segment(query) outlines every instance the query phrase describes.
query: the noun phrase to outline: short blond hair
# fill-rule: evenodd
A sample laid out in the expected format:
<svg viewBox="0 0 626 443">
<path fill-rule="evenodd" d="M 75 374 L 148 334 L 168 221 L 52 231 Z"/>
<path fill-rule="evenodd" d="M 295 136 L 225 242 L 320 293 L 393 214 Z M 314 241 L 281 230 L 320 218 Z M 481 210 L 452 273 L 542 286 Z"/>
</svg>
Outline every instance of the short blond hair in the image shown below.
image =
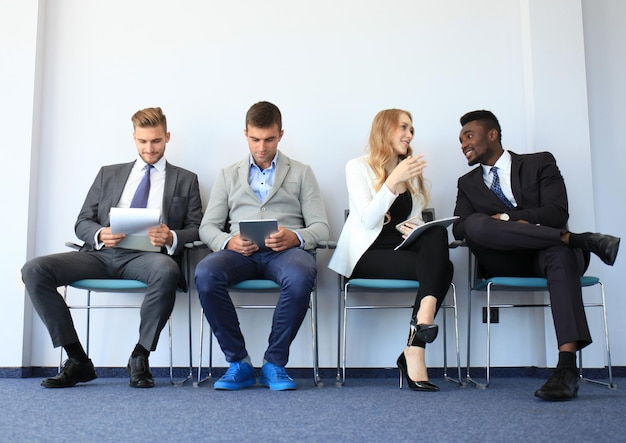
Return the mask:
<svg viewBox="0 0 626 443">
<path fill-rule="evenodd" d="M 133 129 L 140 127 L 142 128 L 147 127 L 154 127 L 161 126 L 166 134 L 167 132 L 167 120 L 165 115 L 160 107 L 153 107 L 139 110 L 133 115 L 131 119 L 133 124 Z"/>
</svg>

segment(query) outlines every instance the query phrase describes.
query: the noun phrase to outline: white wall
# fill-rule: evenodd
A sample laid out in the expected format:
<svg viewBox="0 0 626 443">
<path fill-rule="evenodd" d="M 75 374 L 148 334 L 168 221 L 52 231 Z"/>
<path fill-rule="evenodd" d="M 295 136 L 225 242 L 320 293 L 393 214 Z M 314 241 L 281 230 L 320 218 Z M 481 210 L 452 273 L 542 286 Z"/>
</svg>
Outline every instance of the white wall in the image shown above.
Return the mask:
<svg viewBox="0 0 626 443">
<path fill-rule="evenodd" d="M 623 25 L 626 14 L 626 3 L 620 0 L 604 0 L 600 1 L 584 0 L 583 5 L 588 92 L 589 96 L 589 115 L 592 152 L 591 164 L 594 180 L 594 190 L 593 197 L 597 230 L 604 232 L 609 232 L 624 238 L 626 234 L 624 223 L 626 219 L 626 208 L 619 203 L 624 200 L 622 192 L 626 187 L 626 177 L 623 171 L 623 166 L 626 162 L 626 152 L 623 148 L 623 130 L 626 119 L 626 84 L 624 80 L 626 76 L 626 30 Z M 612 344 L 616 363 L 623 366 L 626 358 L 626 348 L 623 344 L 626 336 L 626 324 L 623 320 L 623 316 L 626 311 L 626 299 L 623 293 L 623 285 L 626 259 L 622 256 L 613 269 L 600 268 L 599 273 L 608 287 L 609 309 L 608 314 Z"/>
<path fill-rule="evenodd" d="M 65 241 L 74 239 L 73 225 L 87 189 L 101 165 L 133 159 L 130 116 L 139 108 L 159 105 L 167 112 L 172 138 L 166 154 L 170 161 L 198 173 L 205 203 L 217 169 L 244 157 L 248 151 L 242 133 L 246 109 L 259 99 L 275 102 L 283 112 L 285 135 L 280 147 L 286 154 L 310 164 L 316 173 L 325 199 L 333 237 L 338 237 L 347 201 L 344 176 L 345 161 L 362 153 L 373 116 L 382 108 L 399 107 L 412 111 L 416 130 L 414 149 L 425 153 L 429 162 L 427 173 L 433 184 L 433 203 L 439 216 L 452 215 L 457 177 L 469 170 L 458 146 L 459 115 L 477 108 L 492 109 L 501 120 L 505 146 L 519 153 L 550 149 L 556 154 L 570 193 L 572 228 L 593 230 L 610 208 L 598 201 L 611 190 L 596 168 L 606 147 L 590 144 L 585 62 L 584 9 L 578 1 L 498 0 L 429 2 L 420 0 L 317 2 L 308 5 L 282 0 L 260 3 L 248 0 L 227 2 L 114 0 L 105 3 L 75 0 L 41 1 L 43 25 L 37 35 L 37 1 L 21 6 L 27 26 L 10 32 L 0 41 L 3 52 L 13 48 L 8 38 L 23 34 L 23 40 L 32 43 L 19 54 L 31 60 L 39 49 L 42 68 L 41 95 L 35 80 L 35 61 L 21 65 L 28 94 L 41 98 L 24 113 L 28 117 L 41 113 L 30 127 L 11 126 L 15 144 L 24 144 L 24 134 L 40 133 L 40 141 L 19 151 L 23 157 L 35 153 L 41 168 L 31 171 L 35 190 L 23 182 L 17 197 L 22 206 L 28 197 L 35 210 L 17 209 L 23 226 L 32 226 L 14 237 L 21 255 L 12 262 L 11 275 L 16 280 L 24 258 L 61 251 Z M 349 366 L 392 366 L 404 343 L 409 313 L 357 313 L 351 316 Z M 529 325 L 538 322 L 525 314 L 505 312 L 495 332 L 493 364 L 503 366 L 554 365 L 555 346 L 549 314 L 537 324 L 547 330 L 528 338 Z M 93 324 L 92 356 L 98 366 L 121 366 L 137 339 L 137 313 L 98 314 Z M 336 353 L 336 276 L 326 268 L 329 253 L 320 252 L 320 365 L 333 367 Z M 25 316 L 21 306 L 15 306 L 7 321 L 12 330 L 25 331 L 24 360 L 35 366 L 52 366 L 59 360 L 38 317 L 25 310 L 32 327 L 16 323 L 16 315 Z M 240 318 L 254 362 L 260 363 L 269 329 L 270 314 L 244 312 Z M 466 313 L 466 252 L 453 251 L 463 327 Z M 292 348 L 291 366 L 310 366 L 309 329 L 304 325 Z M 483 363 L 484 324 L 474 322 L 472 364 Z M 177 304 L 174 314 L 178 349 L 184 349 L 184 303 Z M 24 179 L 31 159 L 26 158 L 2 179 L 12 184 Z M 150 363 L 155 366 L 167 366 L 165 336 Z M 619 276 L 621 262 L 613 270 L 593 263 L 592 270 L 602 276 Z M 429 365 L 441 366 L 441 347 L 435 344 L 429 352 Z M 614 340 L 614 364 L 624 365 L 624 345 Z M 23 287 L 9 288 L 13 302 L 23 304 Z M 15 95 L 7 109 L 23 108 L 25 97 Z M 22 357 L 15 351 L 3 366 L 20 366 Z M 587 362 L 602 365 L 601 353 L 592 352 Z M 609 304 L 619 297 L 609 286 Z M 184 354 L 178 354 L 175 364 L 184 366 Z M 611 232 L 620 235 L 620 226 L 607 226 Z M 590 208 L 596 197 L 596 217 Z M 37 37 L 46 42 L 35 47 Z M 194 314 L 194 331 L 199 320 Z"/>
<path fill-rule="evenodd" d="M 2 124 L 2 155 L 5 161 L 4 173 L 0 175 L 0 185 L 4 190 L 1 202 L 5 216 L 2 221 L 3 243 L 3 264 L 0 268 L 0 279 L 4 287 L 3 307 L 0 311 L 0 336 L 4 337 L 0 361 L 0 367 L 13 367 L 30 366 L 30 351 L 23 352 L 23 346 L 30 349 L 30 334 L 32 319 L 32 307 L 25 300 L 19 269 L 29 255 L 28 251 L 34 251 L 33 245 L 28 242 L 30 230 L 35 227 L 30 215 L 35 208 L 28 207 L 32 186 L 38 178 L 30 176 L 32 156 L 37 149 L 37 131 L 36 126 L 38 110 L 36 81 L 39 68 L 37 63 L 38 37 L 41 33 L 38 28 L 39 2 L 35 0 L 16 2 L 8 0 L 0 0 L 0 95 L 2 102 L 0 109 L 0 120 Z"/>
</svg>

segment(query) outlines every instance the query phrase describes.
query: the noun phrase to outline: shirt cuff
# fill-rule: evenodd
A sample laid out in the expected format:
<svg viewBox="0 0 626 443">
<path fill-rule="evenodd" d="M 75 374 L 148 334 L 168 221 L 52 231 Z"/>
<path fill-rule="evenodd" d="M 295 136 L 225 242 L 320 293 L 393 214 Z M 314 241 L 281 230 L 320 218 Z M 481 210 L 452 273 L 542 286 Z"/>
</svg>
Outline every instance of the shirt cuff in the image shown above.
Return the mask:
<svg viewBox="0 0 626 443">
<path fill-rule="evenodd" d="M 98 241 L 99 233 L 106 228 L 101 228 L 97 231 L 96 232 L 94 238 L 94 246 L 95 250 L 99 250 L 103 248 L 104 247 L 104 243 Z"/>
<path fill-rule="evenodd" d="M 299 248 L 302 249 L 304 248 L 305 241 L 304 240 L 300 233 L 298 231 L 294 231 L 298 238 L 300 242 Z"/>
<path fill-rule="evenodd" d="M 173 255 L 177 248 L 178 244 L 178 240 L 176 232 L 173 230 L 171 230 L 173 238 L 173 241 L 171 246 L 167 245 L 165 246 L 167 251 L 168 255 Z"/>
<path fill-rule="evenodd" d="M 229 236 L 224 242 L 221 247 L 221 251 L 222 250 L 226 249 L 228 242 L 235 236 Z"/>
</svg>

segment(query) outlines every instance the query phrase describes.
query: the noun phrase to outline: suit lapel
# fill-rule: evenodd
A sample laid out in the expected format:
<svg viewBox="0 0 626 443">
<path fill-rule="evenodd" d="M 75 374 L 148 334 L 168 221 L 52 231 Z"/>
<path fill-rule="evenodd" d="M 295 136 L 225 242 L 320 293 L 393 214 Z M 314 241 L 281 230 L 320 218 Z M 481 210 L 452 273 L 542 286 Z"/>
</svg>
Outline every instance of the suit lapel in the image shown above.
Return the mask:
<svg viewBox="0 0 626 443">
<path fill-rule="evenodd" d="M 249 174 L 250 168 L 250 161 L 248 156 L 245 160 L 241 162 L 238 169 L 239 181 L 241 185 L 247 194 L 252 198 L 257 201 L 260 199 L 258 197 L 252 189 L 248 181 Z"/>
<path fill-rule="evenodd" d="M 497 207 L 505 206 L 494 193 L 486 185 L 483 178 L 483 170 L 481 165 L 473 171 L 472 179 L 472 183 L 475 188 L 479 194 L 489 201 L 490 201 Z"/>
<path fill-rule="evenodd" d="M 522 160 L 521 156 L 509 151 L 511 155 L 511 184 L 513 195 L 518 206 L 521 207 L 523 206 L 523 196 L 521 190 L 521 181 L 520 176 Z"/>
<path fill-rule="evenodd" d="M 168 217 L 171 200 L 174 194 L 178 179 L 178 168 L 166 162 L 166 175 L 165 179 L 163 196 L 162 209 L 162 223 L 168 225 Z"/>
<path fill-rule="evenodd" d="M 265 202 L 269 201 L 276 193 L 281 187 L 288 173 L 290 166 L 290 162 L 288 157 L 287 157 L 279 151 L 278 160 L 277 162 L 273 185 L 266 198 Z"/>
<path fill-rule="evenodd" d="M 121 166 L 113 180 L 112 183 L 111 195 L 114 196 L 113 200 L 117 206 L 118 204 L 133 167 L 136 161 L 128 163 Z"/>
</svg>

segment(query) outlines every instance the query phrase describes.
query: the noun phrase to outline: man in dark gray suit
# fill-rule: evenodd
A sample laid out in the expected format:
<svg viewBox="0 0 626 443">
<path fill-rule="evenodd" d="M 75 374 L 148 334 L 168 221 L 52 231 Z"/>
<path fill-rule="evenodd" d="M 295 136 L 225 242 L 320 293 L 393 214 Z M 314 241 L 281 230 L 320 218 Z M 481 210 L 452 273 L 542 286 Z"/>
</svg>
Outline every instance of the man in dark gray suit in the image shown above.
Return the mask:
<svg viewBox="0 0 626 443">
<path fill-rule="evenodd" d="M 589 264 L 590 252 L 596 254 L 605 264 L 613 265 L 617 256 L 620 238 L 594 233 L 573 234 L 567 230 L 568 206 L 566 187 L 553 155 L 547 152 L 519 155 L 503 149 L 501 142 L 501 128 L 495 115 L 489 111 L 481 110 L 468 113 L 461 117 L 460 139 L 462 151 L 470 166 L 480 165 L 458 179 L 458 193 L 454 214 L 460 217 L 453 227 L 454 238 L 465 239 L 485 276 L 543 277 L 547 279 L 559 352 L 558 365 L 552 376 L 534 395 L 548 401 L 571 400 L 577 396 L 578 386 L 575 352 L 592 342 L 583 306 L 580 279 Z"/>
<path fill-rule="evenodd" d="M 135 279 L 148 284 L 140 313 L 139 340 L 129 359 L 127 368 L 131 387 L 146 388 L 155 386 L 148 362 L 149 352 L 155 350 L 159 336 L 173 309 L 177 286 L 185 287 L 186 283 L 179 267 L 181 253 L 185 244 L 199 239 L 198 229 L 202 216 L 202 210 L 197 175 L 168 163 L 163 156 L 170 137 L 165 116 L 160 108 L 148 108 L 136 112 L 132 118 L 134 130 L 133 136 L 138 152 L 138 158 L 130 163 L 105 166 L 101 168 L 88 193 L 75 225 L 75 233 L 84 243 L 79 252 L 70 252 L 38 257 L 27 262 L 22 269 L 22 278 L 35 309 L 48 329 L 55 347 L 61 346 L 66 350 L 68 358 L 58 376 L 43 379 L 42 386 L 52 388 L 70 387 L 79 382 L 89 382 L 97 377 L 94 367 L 79 341 L 69 309 L 56 288 L 83 279 L 92 278 Z M 148 230 L 149 241 L 161 252 L 148 252 L 122 247 L 125 235 L 111 233 L 109 213 L 114 208 L 144 207 L 161 210 L 161 224 Z M 143 189 L 143 202 L 136 202 Z"/>
</svg>

